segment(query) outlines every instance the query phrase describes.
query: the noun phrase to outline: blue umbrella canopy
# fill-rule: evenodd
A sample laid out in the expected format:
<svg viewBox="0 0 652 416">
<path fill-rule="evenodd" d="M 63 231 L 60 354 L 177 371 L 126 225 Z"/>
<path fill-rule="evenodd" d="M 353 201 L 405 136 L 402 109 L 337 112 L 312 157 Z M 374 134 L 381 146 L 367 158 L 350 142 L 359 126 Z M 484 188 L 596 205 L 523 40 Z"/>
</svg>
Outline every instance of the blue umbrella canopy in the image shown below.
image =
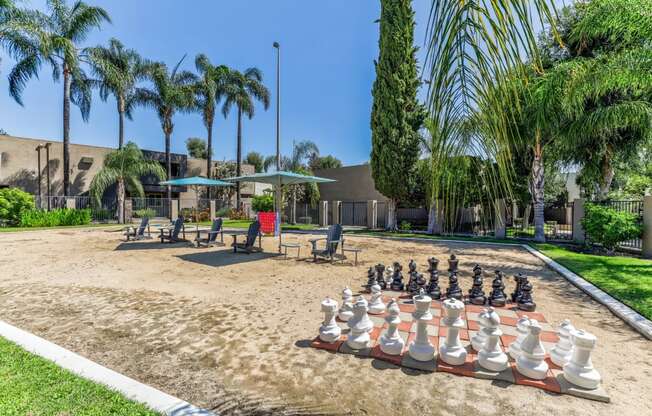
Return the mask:
<svg viewBox="0 0 652 416">
<path fill-rule="evenodd" d="M 158 183 L 161 185 L 180 186 L 233 186 L 233 183 L 226 182 L 221 180 L 211 179 L 196 176 L 192 177 L 174 179 Z"/>
<path fill-rule="evenodd" d="M 248 175 L 223 179 L 226 181 L 235 182 L 251 182 L 266 183 L 274 185 L 289 185 L 307 183 L 322 183 L 335 182 L 335 180 L 331 179 L 307 175 L 286 171 L 275 171 L 277 172 L 261 173 L 257 173 Z"/>
</svg>

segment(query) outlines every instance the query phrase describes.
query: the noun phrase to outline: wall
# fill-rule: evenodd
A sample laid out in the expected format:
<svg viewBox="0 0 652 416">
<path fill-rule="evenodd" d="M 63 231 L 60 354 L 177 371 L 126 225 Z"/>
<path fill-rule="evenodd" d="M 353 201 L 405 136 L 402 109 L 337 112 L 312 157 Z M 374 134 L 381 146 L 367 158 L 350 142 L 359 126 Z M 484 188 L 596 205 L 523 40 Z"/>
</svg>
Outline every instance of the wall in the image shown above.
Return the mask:
<svg viewBox="0 0 652 416">
<path fill-rule="evenodd" d="M 313 173 L 317 176 L 336 180 L 338 182 L 319 184 L 320 196 L 320 200 L 361 201 L 374 200 L 386 202 L 387 198 L 376 190 L 372 176 L 370 165 L 357 165 L 338 168 L 317 170 Z"/>
</svg>

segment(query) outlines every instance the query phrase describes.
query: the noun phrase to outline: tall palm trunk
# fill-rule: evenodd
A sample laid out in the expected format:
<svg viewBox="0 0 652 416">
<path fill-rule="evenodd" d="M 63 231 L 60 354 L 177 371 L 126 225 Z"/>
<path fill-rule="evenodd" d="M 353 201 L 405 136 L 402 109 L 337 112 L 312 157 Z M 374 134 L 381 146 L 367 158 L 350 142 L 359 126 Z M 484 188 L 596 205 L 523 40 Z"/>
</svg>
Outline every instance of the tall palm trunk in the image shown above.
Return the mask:
<svg viewBox="0 0 652 416">
<path fill-rule="evenodd" d="M 169 180 L 171 179 L 171 132 L 166 128 L 165 133 L 165 150 L 166 172 L 166 179 Z M 167 184 L 167 195 L 168 203 L 170 203 L 172 198 L 171 186 Z"/>
<path fill-rule="evenodd" d="M 601 165 L 602 174 L 602 178 L 601 182 L 599 186 L 599 193 L 598 197 L 600 201 L 606 199 L 612 183 L 614 175 L 614 171 L 613 167 L 611 163 L 611 159 L 613 154 L 613 146 L 608 145 L 604 156 Z"/>
<path fill-rule="evenodd" d="M 206 175 L 208 179 L 211 179 L 212 173 L 211 175 L 212 167 L 212 140 L 213 122 L 212 118 L 209 118 L 206 123 L 207 131 L 207 173 Z M 211 188 L 210 185 L 207 189 L 207 194 L 209 201 L 211 198 Z"/>
<path fill-rule="evenodd" d="M 118 220 L 120 224 L 125 223 L 125 214 L 124 210 L 125 204 L 125 184 L 123 178 L 119 178 L 117 182 L 117 194 L 118 216 Z"/>
<path fill-rule="evenodd" d="M 542 148 L 540 143 L 540 139 L 537 132 L 537 140 L 535 145 L 533 162 L 532 163 L 531 184 L 534 212 L 534 218 L 535 232 L 534 239 L 538 242 L 545 242 L 544 221 L 544 169 L 542 157 Z"/>
<path fill-rule="evenodd" d="M 239 105 L 238 107 L 237 122 L 237 151 L 236 172 L 236 176 L 241 176 L 241 165 L 242 127 L 242 111 Z M 236 205 L 237 209 L 240 209 L 241 199 L 241 195 L 240 182 L 236 182 Z"/>
<path fill-rule="evenodd" d="M 69 149 L 70 139 L 69 135 L 70 131 L 70 98 L 71 84 L 70 73 L 66 64 L 64 62 L 63 71 L 63 150 L 63 190 L 64 196 L 69 196 L 70 192 L 69 162 L 70 156 Z"/>
<path fill-rule="evenodd" d="M 119 135 L 118 148 L 120 149 L 123 147 L 124 143 L 124 119 L 125 107 L 124 100 L 121 96 L 118 100 L 119 127 Z"/>
</svg>

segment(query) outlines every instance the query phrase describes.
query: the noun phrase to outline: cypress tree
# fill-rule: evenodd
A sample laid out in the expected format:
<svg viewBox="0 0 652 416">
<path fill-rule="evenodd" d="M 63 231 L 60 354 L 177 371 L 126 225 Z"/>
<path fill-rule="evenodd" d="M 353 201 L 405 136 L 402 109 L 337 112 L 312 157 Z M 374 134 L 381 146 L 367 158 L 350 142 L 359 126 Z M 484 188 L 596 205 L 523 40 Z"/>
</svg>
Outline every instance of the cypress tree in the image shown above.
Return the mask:
<svg viewBox="0 0 652 416">
<path fill-rule="evenodd" d="M 376 189 L 389 199 L 387 229 L 397 229 L 396 212 L 397 204 L 408 196 L 415 174 L 415 167 L 419 156 L 420 138 L 418 132 L 425 118 L 425 110 L 417 101 L 416 95 L 420 82 L 417 75 L 416 48 L 413 43 L 414 31 L 414 13 L 411 6 L 411 0 L 381 0 L 380 36 L 379 41 L 379 59 L 375 62 L 376 76 L 372 92 L 374 98 L 371 119 L 372 140 L 371 167 Z"/>
</svg>

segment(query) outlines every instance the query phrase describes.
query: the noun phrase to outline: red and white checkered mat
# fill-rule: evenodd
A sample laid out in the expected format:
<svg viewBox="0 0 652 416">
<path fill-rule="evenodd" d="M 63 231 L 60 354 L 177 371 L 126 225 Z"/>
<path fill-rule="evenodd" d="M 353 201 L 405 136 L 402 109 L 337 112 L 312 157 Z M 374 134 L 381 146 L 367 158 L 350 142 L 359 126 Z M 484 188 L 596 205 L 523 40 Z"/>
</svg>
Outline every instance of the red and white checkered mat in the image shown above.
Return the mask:
<svg viewBox="0 0 652 416">
<path fill-rule="evenodd" d="M 548 353 L 559 339 L 554 328 L 541 313 L 519 311 L 514 304 L 494 308 L 501 319 L 500 329 L 504 332 L 500 339 L 501 348 L 506 352 L 509 344 L 515 340 L 517 335 L 516 324 L 519 317 L 525 315 L 532 319 L 537 319 L 542 327 L 541 340 L 546 350 L 546 360 L 549 366 L 548 375 L 544 380 L 534 380 L 521 375 L 516 369 L 516 362 L 510 358 L 510 367 L 501 373 L 493 372 L 480 367 L 477 360 L 477 352 L 472 348 L 470 340 L 479 329 L 478 316 L 484 307 L 471 304 L 465 301 L 465 310 L 461 317 L 465 323 L 465 328 L 460 330 L 460 340 L 467 349 L 466 363 L 459 366 L 452 366 L 439 359 L 437 354 L 434 360 L 427 362 L 417 362 L 408 355 L 407 348 L 416 335 L 416 324 L 413 320 L 412 313 L 415 309 L 411 296 L 401 292 L 385 291 L 383 297 L 386 304 L 392 297 L 398 300 L 401 320 L 398 330 L 405 343 L 404 351 L 400 355 L 394 356 L 383 353 L 378 345 L 379 337 L 388 329 L 385 320 L 386 313 L 381 315 L 368 315 L 375 325 L 370 335 L 370 347 L 359 350 L 352 350 L 345 342 L 349 329 L 345 322 L 337 320 L 343 332 L 341 339 L 333 343 L 325 343 L 317 337 L 310 344 L 313 348 L 377 359 L 399 366 L 430 372 L 440 371 L 463 376 L 504 381 L 509 383 L 530 386 L 557 393 L 568 394 L 594 400 L 609 402 L 609 397 L 601 386 L 595 390 L 584 390 L 567 382 L 562 375 L 563 371 L 550 360 Z M 441 325 L 442 311 L 440 300 L 432 300 L 431 312 L 433 317 L 427 328 L 430 341 L 438 352 L 439 342 L 444 342 L 447 327 Z"/>
</svg>

